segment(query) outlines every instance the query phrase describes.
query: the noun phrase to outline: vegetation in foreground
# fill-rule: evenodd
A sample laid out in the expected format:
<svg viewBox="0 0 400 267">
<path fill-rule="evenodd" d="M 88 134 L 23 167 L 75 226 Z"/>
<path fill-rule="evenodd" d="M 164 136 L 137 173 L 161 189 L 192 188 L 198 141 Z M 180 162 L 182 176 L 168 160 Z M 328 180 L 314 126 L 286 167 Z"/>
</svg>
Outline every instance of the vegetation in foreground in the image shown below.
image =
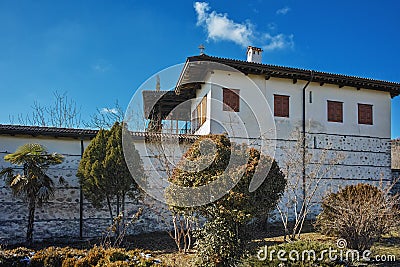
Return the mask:
<svg viewBox="0 0 400 267">
<path fill-rule="evenodd" d="M 13 266 L 52 267 L 84 267 L 95 266 L 99 267 L 106 266 L 151 266 L 162 263 L 159 259 L 154 258 L 148 251 L 134 250 L 127 250 L 120 248 L 106 248 L 94 246 L 91 250 L 84 250 L 67 247 L 62 248 L 56 247 L 50 247 L 37 251 L 25 248 L 18 248 L 11 250 L 4 250 L 0 251 L 0 267 Z"/>
<path fill-rule="evenodd" d="M 194 253 L 181 253 L 177 251 L 174 243 L 167 234 L 153 233 L 152 234 L 142 235 L 130 240 L 136 246 L 141 249 L 104 249 L 96 246 L 92 249 L 76 249 L 69 247 L 62 248 L 58 247 L 50 247 L 40 250 L 36 250 L 24 248 L 6 249 L 0 249 L 0 267 L 7 266 L 27 266 L 28 261 L 35 264 L 29 266 L 59 266 L 63 267 L 74 266 L 183 266 L 196 266 Z M 264 230 L 254 234 L 254 237 L 250 244 L 252 248 L 249 253 L 241 262 L 239 266 L 279 266 L 280 262 L 275 259 L 274 261 L 260 261 L 257 257 L 258 251 L 267 245 L 269 249 L 300 250 L 313 248 L 317 251 L 331 247 L 336 248 L 336 239 L 317 233 L 313 231 L 302 234 L 301 240 L 290 243 L 285 243 L 283 235 L 278 234 L 268 237 L 260 237 L 268 235 Z M 361 262 L 345 263 L 324 261 L 320 262 L 307 261 L 303 262 L 286 262 L 284 266 L 368 266 L 372 267 L 383 266 L 400 266 L 400 229 L 383 236 L 381 240 L 374 245 L 371 249 L 372 253 L 371 258 L 377 255 L 395 256 L 395 261 L 377 262 L 365 263 Z M 276 232 L 278 228 L 273 228 L 271 232 Z M 91 264 L 89 260 L 93 260 Z"/>
</svg>

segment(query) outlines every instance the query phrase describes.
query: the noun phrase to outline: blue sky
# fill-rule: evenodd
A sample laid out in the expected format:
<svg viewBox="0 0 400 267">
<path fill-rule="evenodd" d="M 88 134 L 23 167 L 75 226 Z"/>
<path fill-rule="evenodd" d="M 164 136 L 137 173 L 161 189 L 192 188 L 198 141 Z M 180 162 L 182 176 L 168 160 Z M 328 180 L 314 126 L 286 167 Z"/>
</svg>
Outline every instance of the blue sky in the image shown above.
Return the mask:
<svg viewBox="0 0 400 267">
<path fill-rule="evenodd" d="M 44 1 L 24 1 L 2 0 L 0 4 L 0 123 L 9 123 L 9 115 L 26 114 L 35 100 L 44 105 L 51 104 L 53 91 L 67 92 L 69 97 L 75 100 L 81 108 L 84 120 L 96 112 L 96 108 L 112 107 L 116 99 L 125 108 L 135 90 L 148 78 L 162 69 L 185 61 L 186 57 L 200 53 L 197 48 L 201 42 L 206 46 L 205 52 L 210 55 L 239 59 L 245 59 L 246 46 L 250 44 L 264 48 L 263 62 L 268 63 L 400 82 L 399 15 L 400 1 L 306 1 L 263 0 L 243 1 L 209 1 L 198 3 L 186 0 L 176 1 Z M 400 96 L 392 100 L 392 137 L 400 137 L 400 127 L 397 122 L 400 115 Z"/>
</svg>

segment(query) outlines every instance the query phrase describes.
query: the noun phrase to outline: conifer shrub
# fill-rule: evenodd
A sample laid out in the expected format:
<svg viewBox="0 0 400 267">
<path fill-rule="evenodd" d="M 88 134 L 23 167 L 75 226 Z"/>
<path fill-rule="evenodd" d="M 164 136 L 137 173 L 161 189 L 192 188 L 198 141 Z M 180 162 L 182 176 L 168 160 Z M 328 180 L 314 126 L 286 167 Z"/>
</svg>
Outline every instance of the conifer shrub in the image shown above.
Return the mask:
<svg viewBox="0 0 400 267">
<path fill-rule="evenodd" d="M 30 259 L 30 263 L 29 266 L 36 267 L 62 267 L 63 261 L 68 258 L 76 257 L 80 257 L 84 255 L 83 251 L 75 249 L 68 247 L 63 248 L 55 247 L 49 247 L 35 252 Z"/>
</svg>

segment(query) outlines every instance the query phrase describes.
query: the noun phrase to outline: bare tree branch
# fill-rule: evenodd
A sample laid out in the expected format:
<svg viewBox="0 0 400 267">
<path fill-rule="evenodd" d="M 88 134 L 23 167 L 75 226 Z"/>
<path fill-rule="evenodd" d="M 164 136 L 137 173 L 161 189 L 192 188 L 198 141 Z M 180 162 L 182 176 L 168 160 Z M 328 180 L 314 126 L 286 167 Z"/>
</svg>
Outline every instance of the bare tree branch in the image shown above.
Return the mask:
<svg viewBox="0 0 400 267">
<path fill-rule="evenodd" d="M 20 125 L 47 126 L 57 127 L 74 128 L 80 127 L 82 121 L 80 108 L 78 108 L 76 102 L 73 100 L 69 99 L 66 92 L 62 93 L 55 91 L 53 94 L 54 98 L 54 102 L 48 106 L 42 106 L 39 102 L 35 100 L 32 106 L 31 105 L 32 110 L 31 114 L 18 114 L 17 119 Z M 14 116 L 10 115 L 9 117 L 12 124 L 14 123 Z"/>
<path fill-rule="evenodd" d="M 339 153 L 333 152 L 329 155 L 330 147 L 322 148 L 318 154 L 314 154 L 311 150 L 303 147 L 303 137 L 296 131 L 292 133 L 290 140 L 293 139 L 294 145 L 285 146 L 284 151 L 284 157 L 280 163 L 281 168 L 287 178 L 287 184 L 284 195 L 278 204 L 277 209 L 279 214 L 285 231 L 284 240 L 288 237 L 292 240 L 299 238 L 304 224 L 305 219 L 315 205 L 318 196 L 317 192 L 321 192 L 322 188 L 320 187 L 321 181 L 328 173 L 332 176 L 334 167 L 344 159 L 344 155 Z M 306 167 L 306 176 L 303 181 L 303 159 Z M 329 188 L 325 188 L 323 192 L 329 191 Z M 303 158 L 303 149 L 306 149 Z"/>
</svg>

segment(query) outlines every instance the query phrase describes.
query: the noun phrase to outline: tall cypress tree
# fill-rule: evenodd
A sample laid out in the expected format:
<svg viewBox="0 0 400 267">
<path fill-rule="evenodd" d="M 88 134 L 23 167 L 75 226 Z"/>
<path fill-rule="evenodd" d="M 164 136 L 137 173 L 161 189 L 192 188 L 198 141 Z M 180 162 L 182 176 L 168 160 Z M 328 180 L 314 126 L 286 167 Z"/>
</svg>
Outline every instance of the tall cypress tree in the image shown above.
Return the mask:
<svg viewBox="0 0 400 267">
<path fill-rule="evenodd" d="M 123 215 L 125 211 L 125 200 L 127 196 L 134 198 L 139 196 L 139 188 L 128 169 L 124 156 L 122 144 L 122 123 L 116 122 L 110 130 L 105 130 L 101 129 L 86 149 L 79 166 L 77 174 L 85 196 L 96 208 L 101 208 L 106 201 L 110 216 L 111 223 L 113 223 L 114 219 L 121 211 Z M 135 175 L 140 176 L 144 176 L 143 165 L 138 152 L 133 147 L 134 157 L 128 160 L 134 162 L 136 171 Z M 115 207 L 116 214 L 112 213 Z M 129 145 L 134 146 L 134 144 Z"/>
</svg>

